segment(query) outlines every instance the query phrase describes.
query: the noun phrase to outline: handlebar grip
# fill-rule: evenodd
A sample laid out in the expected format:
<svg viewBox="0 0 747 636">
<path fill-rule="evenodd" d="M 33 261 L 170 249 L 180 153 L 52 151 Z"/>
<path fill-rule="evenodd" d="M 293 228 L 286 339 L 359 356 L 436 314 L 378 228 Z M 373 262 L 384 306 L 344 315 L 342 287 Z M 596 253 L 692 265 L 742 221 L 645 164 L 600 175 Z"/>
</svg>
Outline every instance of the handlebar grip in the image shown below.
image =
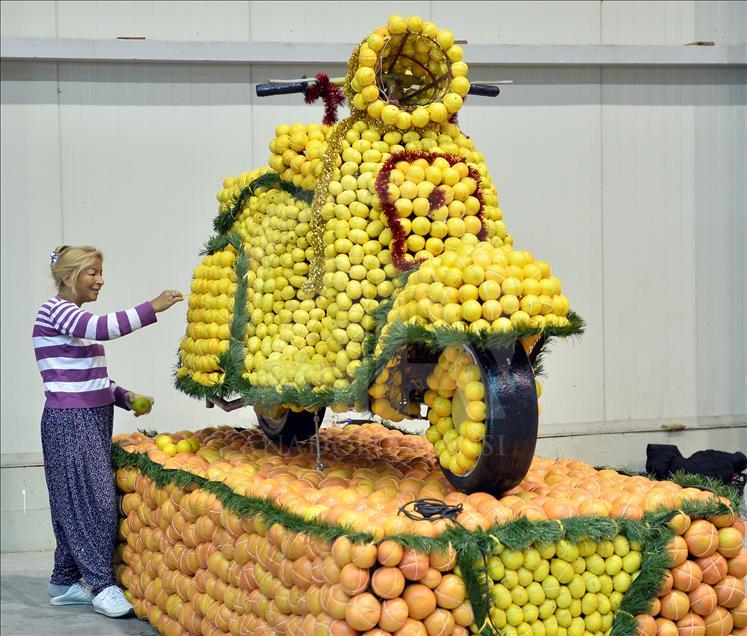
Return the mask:
<svg viewBox="0 0 747 636">
<path fill-rule="evenodd" d="M 500 94 L 500 87 L 496 85 L 492 84 L 486 84 L 474 83 L 470 85 L 469 94 L 482 96 L 495 97 Z"/>
<path fill-rule="evenodd" d="M 304 93 L 308 85 L 308 82 L 293 82 L 291 83 L 265 83 L 256 85 L 256 95 L 260 97 L 298 93 Z"/>
</svg>

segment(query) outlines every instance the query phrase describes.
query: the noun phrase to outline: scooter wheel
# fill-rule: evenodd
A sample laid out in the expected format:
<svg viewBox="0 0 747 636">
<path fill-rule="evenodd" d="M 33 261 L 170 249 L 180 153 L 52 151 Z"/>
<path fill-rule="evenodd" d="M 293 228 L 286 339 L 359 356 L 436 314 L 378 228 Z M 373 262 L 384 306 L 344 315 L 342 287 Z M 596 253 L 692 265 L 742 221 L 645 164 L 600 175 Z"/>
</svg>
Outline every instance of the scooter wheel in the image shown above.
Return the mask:
<svg viewBox="0 0 747 636">
<path fill-rule="evenodd" d="M 482 350 L 467 344 L 464 348 L 480 369 L 485 390 L 485 434 L 482 451 L 473 467 L 467 473 L 459 475 L 442 466 L 442 470 L 450 483 L 459 491 L 470 493 L 480 491 L 499 496 L 519 484 L 530 468 L 535 452 L 538 429 L 538 406 L 535 380 L 531 363 L 520 342 L 504 348 Z M 458 387 L 452 400 L 456 403 L 466 400 Z M 454 421 L 457 432 L 461 422 Z M 455 407 L 455 414 L 461 410 Z"/>
</svg>

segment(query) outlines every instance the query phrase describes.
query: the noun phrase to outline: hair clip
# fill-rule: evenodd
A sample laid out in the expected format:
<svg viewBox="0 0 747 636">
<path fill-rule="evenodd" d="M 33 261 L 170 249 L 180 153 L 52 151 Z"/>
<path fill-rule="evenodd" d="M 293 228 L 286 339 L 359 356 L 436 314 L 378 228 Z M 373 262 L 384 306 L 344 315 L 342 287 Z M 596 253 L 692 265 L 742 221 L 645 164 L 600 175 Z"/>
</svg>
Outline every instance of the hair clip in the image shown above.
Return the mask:
<svg viewBox="0 0 747 636">
<path fill-rule="evenodd" d="M 59 257 L 59 255 L 56 250 L 53 250 L 51 254 L 50 255 L 50 260 L 51 264 L 55 264 L 57 261 Z"/>
</svg>

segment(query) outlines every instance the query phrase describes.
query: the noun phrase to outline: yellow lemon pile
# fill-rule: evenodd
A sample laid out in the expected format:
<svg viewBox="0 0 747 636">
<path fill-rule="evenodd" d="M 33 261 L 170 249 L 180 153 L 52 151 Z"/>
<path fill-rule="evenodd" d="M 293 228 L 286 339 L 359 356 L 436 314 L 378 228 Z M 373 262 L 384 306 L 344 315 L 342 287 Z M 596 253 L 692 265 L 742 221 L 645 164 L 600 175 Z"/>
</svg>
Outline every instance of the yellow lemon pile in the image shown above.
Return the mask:
<svg viewBox="0 0 747 636">
<path fill-rule="evenodd" d="M 397 297 L 389 316 L 390 322 L 396 319 L 423 325 L 430 329 L 446 326 L 475 332 L 484 330 L 502 332 L 528 327 L 536 328 L 568 326 L 569 301 L 563 294 L 559 279 L 552 274 L 549 264 L 544 261 L 535 261 L 531 253 L 496 247 L 485 241 L 472 246 L 462 241 L 440 256 L 426 261 L 409 277 L 406 287 Z"/>
<path fill-rule="evenodd" d="M 321 167 L 321 158 L 327 148 L 326 140 L 332 129 L 325 125 L 296 123 L 290 126 L 282 124 L 276 127 L 275 134 L 269 145 L 271 155 L 268 161 L 269 166 L 287 182 L 304 189 L 313 189 Z"/>
<path fill-rule="evenodd" d="M 396 163 L 389 176 L 387 193 L 395 208 L 404 237 L 407 259 L 411 264 L 414 259 L 427 259 L 439 255 L 444 251 L 446 242 L 456 246 L 461 241 L 471 245 L 475 245 L 482 230 L 482 222 L 479 216 L 481 205 L 477 192 L 478 182 L 470 173 L 468 165 L 463 160 L 452 164 L 444 157 L 438 156 L 431 162 L 422 157 L 411 161 L 403 160 Z"/>
<path fill-rule="evenodd" d="M 183 372 L 189 372 L 196 381 L 209 385 L 221 382 L 224 376 L 218 364 L 218 355 L 228 350 L 229 345 L 230 329 L 234 306 L 234 296 L 237 281 L 234 269 L 236 250 L 230 246 L 220 252 L 207 256 L 195 270 L 188 303 L 187 317 L 188 321 L 187 332 L 181 343 L 180 356 Z"/>
<path fill-rule="evenodd" d="M 466 65 L 452 35 L 417 17 L 393 17 L 363 42 L 351 60 L 352 116 L 334 126 L 307 124 L 278 125 L 269 146 L 269 165 L 225 180 L 217 196 L 221 223 L 240 237 L 248 262 L 246 306 L 235 307 L 237 252 L 231 245 L 205 257 L 194 271 L 186 334 L 181 343 L 179 377 L 208 387 L 226 381 L 220 361 L 233 335 L 244 349 L 243 379 L 252 387 L 342 389 L 351 385 L 363 360 L 363 342 L 377 327 L 374 316 L 382 303 L 397 297 L 390 319 L 429 321 L 431 325 L 477 330 L 509 331 L 524 326 L 541 327 L 567 324 L 568 302 L 547 263 L 535 261 L 529 252 L 514 251 L 484 158 L 471 139 L 447 119 L 469 89 Z M 248 316 L 245 334 L 229 334 L 235 311 Z M 400 266 L 424 261 L 403 291 Z M 384 199 L 378 178 L 385 165 Z M 269 173 L 281 182 L 256 181 Z M 438 79 L 447 68 L 447 84 Z"/>
<path fill-rule="evenodd" d="M 406 248 L 409 258 L 432 258 L 460 240 L 476 244 L 480 226 L 475 180 L 469 174 L 467 162 L 478 160 L 477 168 L 487 174 L 482 158 L 469 140 L 451 123 L 440 131 L 382 132 L 359 120 L 342 138 L 338 164 L 329 183 L 327 200 L 322 209 L 326 265 L 322 292 L 313 298 L 302 291 L 313 255 L 308 235 L 311 230 L 311 209 L 308 203 L 278 188 L 259 188 L 245 202 L 232 228 L 242 239 L 251 261 L 247 309 L 250 319 L 245 341 L 245 376 L 254 386 L 300 386 L 308 384 L 323 388 L 347 386 L 361 362 L 363 339 L 376 326 L 372 315 L 381 302 L 393 296 L 400 285 L 399 272 L 392 262 L 393 234 L 378 199 L 375 184 L 377 173 L 392 153 L 407 150 L 450 153 L 465 159 L 453 165 L 444 159 L 399 162 L 392 171 L 389 187 L 406 237 Z M 210 385 L 223 381 L 217 357 L 228 348 L 228 329 L 232 316 L 236 274 L 222 263 L 235 262 L 235 250 L 231 247 L 206 257 L 195 271 L 186 336 L 181 343 L 182 376 L 189 375 L 201 384 Z M 316 173 L 323 134 L 321 127 L 295 125 L 277 128 L 270 163 L 290 183 L 306 188 L 303 180 Z M 495 192 L 486 177 L 481 177 L 485 222 L 493 244 L 510 246 Z M 229 213 L 245 187 L 268 170 L 262 169 L 227 179 L 218 195 L 222 213 Z M 427 196 L 437 187 L 443 192 L 443 205 L 431 211 Z"/>
<path fill-rule="evenodd" d="M 586 539 L 576 545 L 564 539 L 555 543 L 537 544 L 522 550 L 514 550 L 499 544 L 488 561 L 488 584 L 491 601 L 490 615 L 496 627 L 506 634 L 595 634 L 608 633 L 624 595 L 641 569 L 641 545 L 630 542 L 624 535 L 617 535 L 614 539 L 597 542 Z"/>
<path fill-rule="evenodd" d="M 431 425 L 425 435 L 434 445 L 434 450 L 441 466 L 458 475 L 464 475 L 473 468 L 483 449 L 483 440 L 486 432 L 485 419 L 486 414 L 485 389 L 480 369 L 468 352 L 458 347 L 446 347 L 439 357 L 438 363 L 428 378 L 428 390 L 424 397 L 428 409 L 428 419 Z"/>
</svg>

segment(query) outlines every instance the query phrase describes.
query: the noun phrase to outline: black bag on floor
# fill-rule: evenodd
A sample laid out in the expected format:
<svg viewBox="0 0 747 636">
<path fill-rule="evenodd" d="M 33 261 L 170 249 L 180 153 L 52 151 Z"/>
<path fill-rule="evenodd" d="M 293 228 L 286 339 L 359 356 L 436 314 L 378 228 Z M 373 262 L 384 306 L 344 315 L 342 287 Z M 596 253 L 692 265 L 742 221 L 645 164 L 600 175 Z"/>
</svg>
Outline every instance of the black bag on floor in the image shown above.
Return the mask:
<svg viewBox="0 0 747 636">
<path fill-rule="evenodd" d="M 736 475 L 744 471 L 747 467 L 747 456 L 741 452 L 731 453 L 715 450 L 698 451 L 688 458 L 683 457 L 678 448 L 673 445 L 649 444 L 647 448 L 646 470 L 660 480 L 665 480 L 672 474 L 680 470 L 716 479 L 725 484 L 731 484 Z"/>
</svg>

